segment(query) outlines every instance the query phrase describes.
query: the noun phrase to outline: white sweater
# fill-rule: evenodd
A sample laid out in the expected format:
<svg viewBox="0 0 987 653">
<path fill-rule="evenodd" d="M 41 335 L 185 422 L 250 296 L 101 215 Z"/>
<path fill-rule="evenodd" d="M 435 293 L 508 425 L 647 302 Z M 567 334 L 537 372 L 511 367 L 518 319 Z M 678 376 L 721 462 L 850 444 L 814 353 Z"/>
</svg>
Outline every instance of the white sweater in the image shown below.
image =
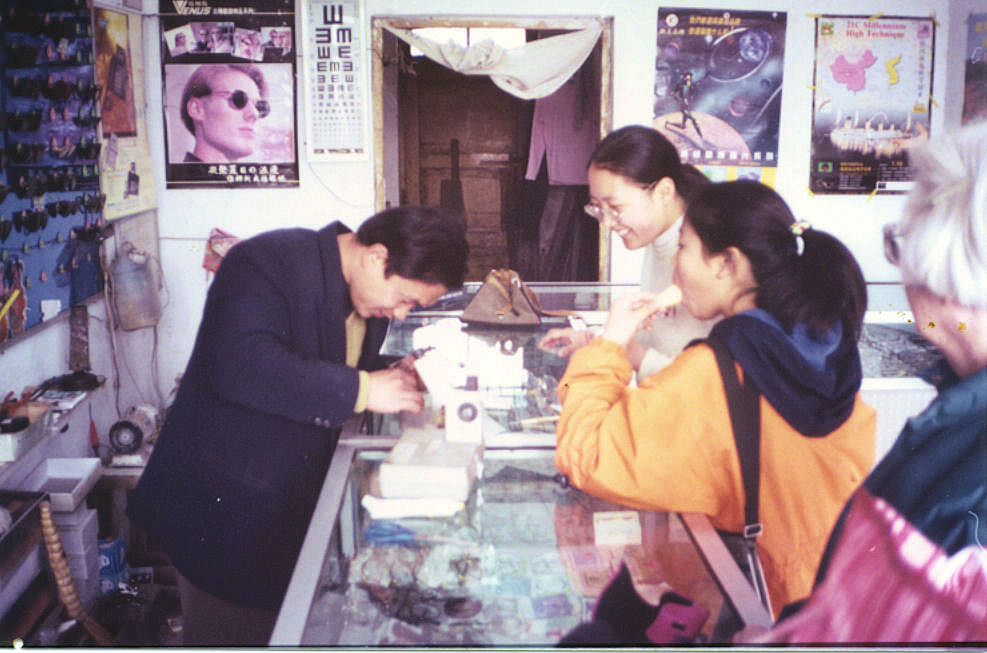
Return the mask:
<svg viewBox="0 0 987 653">
<path fill-rule="evenodd" d="M 681 305 L 674 309 L 674 313 L 668 316 L 657 316 L 649 330 L 639 332 L 634 339 L 647 349 L 637 374 L 639 380 L 652 375 L 664 367 L 683 350 L 688 343 L 697 338 L 704 338 L 718 319 L 697 320 Z M 678 246 L 679 233 L 683 220 L 681 216 L 671 227 L 646 247 L 642 269 L 641 290 L 659 292 L 671 284 L 674 268 L 674 259 Z"/>
</svg>

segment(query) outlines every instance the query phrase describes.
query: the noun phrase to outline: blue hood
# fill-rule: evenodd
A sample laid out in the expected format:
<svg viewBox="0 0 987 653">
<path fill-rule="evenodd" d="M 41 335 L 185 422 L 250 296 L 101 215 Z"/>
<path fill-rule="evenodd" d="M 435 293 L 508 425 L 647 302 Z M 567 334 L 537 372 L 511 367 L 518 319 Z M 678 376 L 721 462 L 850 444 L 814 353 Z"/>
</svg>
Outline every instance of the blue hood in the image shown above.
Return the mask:
<svg viewBox="0 0 987 653">
<path fill-rule="evenodd" d="M 820 338 L 813 338 L 803 324 L 797 326 L 788 334 L 773 316 L 761 309 L 752 309 L 720 321 L 712 330 L 726 345 L 746 376 L 772 406 L 795 430 L 809 437 L 825 436 L 840 426 L 851 414 L 862 377 L 860 358 L 857 343 L 845 334 L 839 322 Z"/>
</svg>

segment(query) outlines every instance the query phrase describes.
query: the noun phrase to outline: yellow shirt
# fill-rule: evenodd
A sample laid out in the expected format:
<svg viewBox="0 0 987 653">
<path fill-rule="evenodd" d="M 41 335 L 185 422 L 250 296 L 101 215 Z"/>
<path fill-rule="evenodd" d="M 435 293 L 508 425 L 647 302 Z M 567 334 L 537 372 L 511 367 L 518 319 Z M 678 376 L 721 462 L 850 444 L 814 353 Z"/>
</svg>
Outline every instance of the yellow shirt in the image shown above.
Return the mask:
<svg viewBox="0 0 987 653">
<path fill-rule="evenodd" d="M 352 367 L 356 367 L 358 363 L 362 349 L 366 332 L 366 321 L 354 310 L 347 318 L 345 322 L 346 336 L 346 365 Z M 367 398 L 369 390 L 369 372 L 362 370 L 358 370 L 359 384 L 358 393 L 353 412 L 361 412 L 366 408 Z"/>
</svg>

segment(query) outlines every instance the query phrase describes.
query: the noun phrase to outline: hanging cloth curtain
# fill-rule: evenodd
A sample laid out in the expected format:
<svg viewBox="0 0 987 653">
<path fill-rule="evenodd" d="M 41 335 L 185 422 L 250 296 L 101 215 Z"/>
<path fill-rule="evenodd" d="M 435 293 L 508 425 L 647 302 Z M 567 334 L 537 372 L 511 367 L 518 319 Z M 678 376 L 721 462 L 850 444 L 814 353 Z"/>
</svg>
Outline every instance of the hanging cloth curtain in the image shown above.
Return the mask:
<svg viewBox="0 0 987 653">
<path fill-rule="evenodd" d="M 467 48 L 452 41 L 441 44 L 422 37 L 408 30 L 387 26 L 388 30 L 409 44 L 419 49 L 430 59 L 459 73 L 471 75 L 489 75 L 494 84 L 503 90 L 521 99 L 534 99 L 550 95 L 562 86 L 580 67 L 591 52 L 602 31 L 598 26 L 529 42 L 519 47 L 506 50 L 488 38 Z"/>
</svg>

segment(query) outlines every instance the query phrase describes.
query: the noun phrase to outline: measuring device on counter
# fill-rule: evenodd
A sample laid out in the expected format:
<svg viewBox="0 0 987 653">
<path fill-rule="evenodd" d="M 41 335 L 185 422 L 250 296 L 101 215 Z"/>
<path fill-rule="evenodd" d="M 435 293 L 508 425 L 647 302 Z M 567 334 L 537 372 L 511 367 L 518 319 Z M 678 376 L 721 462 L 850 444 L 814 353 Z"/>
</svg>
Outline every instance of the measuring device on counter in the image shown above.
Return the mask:
<svg viewBox="0 0 987 653">
<path fill-rule="evenodd" d="M 133 453 L 139 449 L 143 442 L 143 432 L 139 426 L 128 420 L 122 420 L 113 424 L 109 431 L 109 440 L 115 454 L 129 454 Z"/>
<path fill-rule="evenodd" d="M 108 435 L 111 447 L 114 453 L 114 464 L 129 465 L 134 454 L 140 451 L 143 445 L 152 439 L 158 428 L 158 411 L 150 405 L 134 406 L 128 411 L 124 419 L 112 424 Z"/>
</svg>

